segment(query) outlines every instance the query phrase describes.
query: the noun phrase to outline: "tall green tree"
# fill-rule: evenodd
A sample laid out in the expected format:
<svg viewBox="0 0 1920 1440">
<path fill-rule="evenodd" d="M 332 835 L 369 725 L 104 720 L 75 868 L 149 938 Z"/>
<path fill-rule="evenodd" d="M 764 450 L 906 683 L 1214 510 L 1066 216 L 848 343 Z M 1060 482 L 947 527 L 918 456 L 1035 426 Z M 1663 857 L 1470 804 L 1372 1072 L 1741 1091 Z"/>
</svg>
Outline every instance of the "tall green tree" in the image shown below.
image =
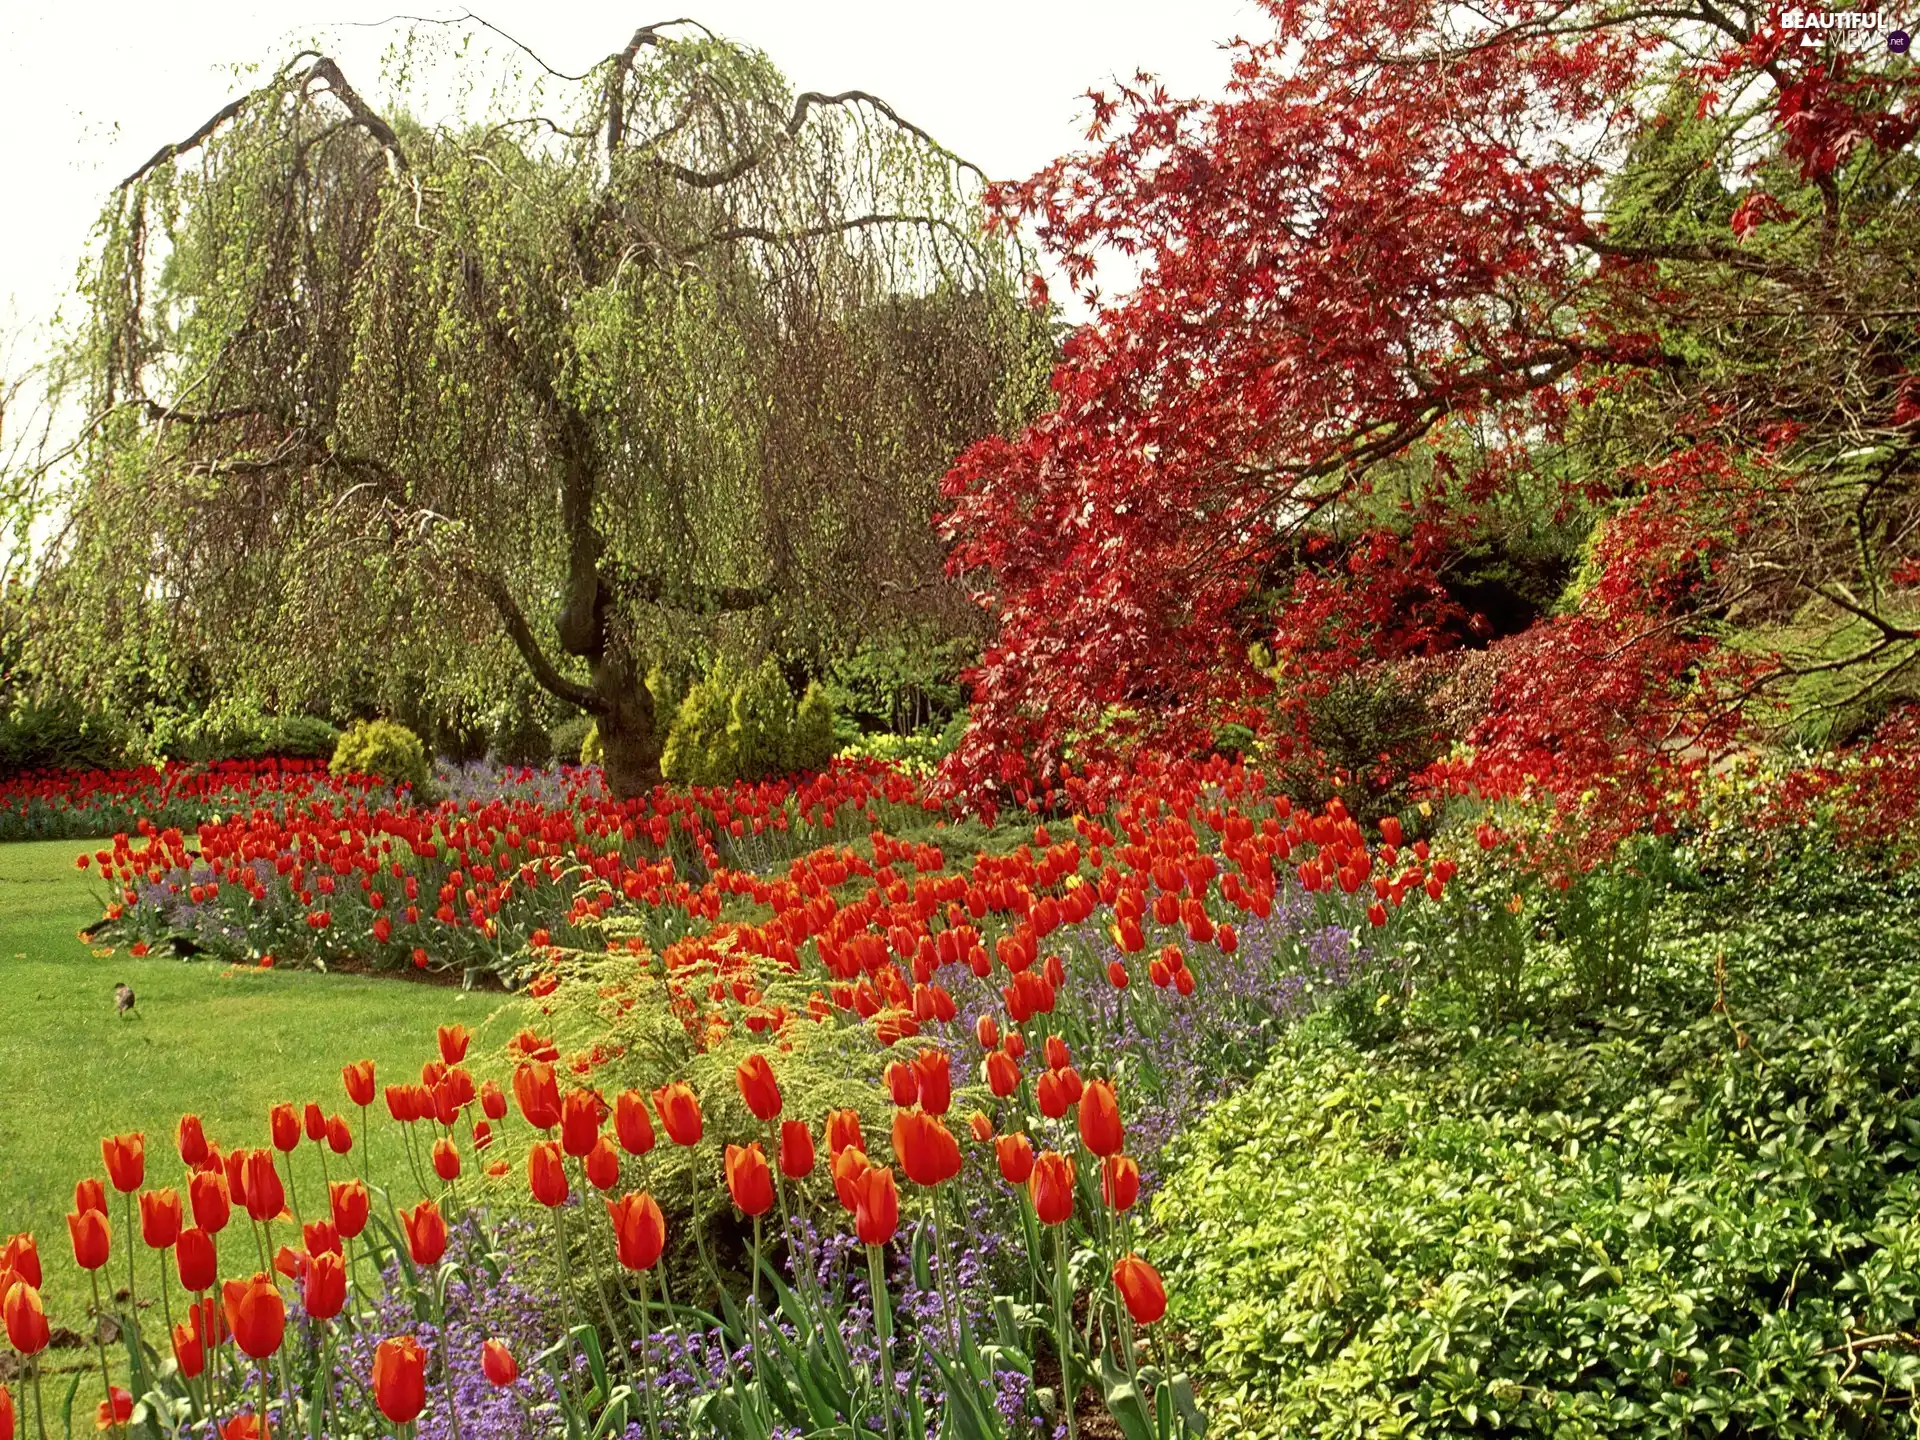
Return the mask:
<svg viewBox="0 0 1920 1440">
<path fill-rule="evenodd" d="M 470 694 L 512 662 L 598 722 L 613 790 L 628 795 L 656 782 L 665 735 L 642 676 L 729 625 L 797 649 L 952 603 L 929 522 L 942 468 L 970 438 L 1019 424 L 1045 389 L 1045 326 L 1021 303 L 1019 255 L 980 225 L 978 173 L 872 94 L 794 92 L 766 58 L 687 23 L 645 28 L 581 78 L 534 66 L 493 91 L 483 119 L 430 126 L 417 118 L 429 73 L 479 88 L 481 63 L 454 49 L 437 68 L 404 47 L 387 109 L 368 101 L 330 56 L 307 50 L 126 178 L 105 208 L 78 357 L 91 423 L 85 466 L 45 591 L 65 663 L 160 628 L 215 669 L 243 674 L 282 702 L 402 675 Z"/>
</svg>

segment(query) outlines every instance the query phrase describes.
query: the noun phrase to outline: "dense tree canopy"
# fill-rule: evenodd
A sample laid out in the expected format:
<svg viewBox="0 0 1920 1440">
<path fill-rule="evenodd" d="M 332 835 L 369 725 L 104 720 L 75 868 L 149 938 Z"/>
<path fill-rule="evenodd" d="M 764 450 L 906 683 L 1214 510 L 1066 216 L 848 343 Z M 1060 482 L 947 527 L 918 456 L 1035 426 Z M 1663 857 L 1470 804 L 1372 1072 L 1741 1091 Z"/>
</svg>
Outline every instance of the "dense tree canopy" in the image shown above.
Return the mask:
<svg viewBox="0 0 1920 1440">
<path fill-rule="evenodd" d="M 1147 80 L 1093 98 L 1095 148 L 993 196 L 1005 223 L 1034 225 L 1069 277 L 1090 290 L 1102 254 L 1130 256 L 1143 279 L 1072 338 L 1052 382 L 1058 405 L 1016 438 L 983 438 L 948 475 L 956 569 L 969 576 L 1000 626 L 976 676 L 976 727 L 948 773 L 955 784 L 1003 804 L 1057 785 L 1062 757 L 1210 741 L 1228 721 L 1264 725 L 1284 747 L 1306 704 L 1344 674 L 1502 639 L 1472 725 L 1478 782 L 1588 795 L 1605 778 L 1616 817 L 1644 818 L 1653 768 L 1703 764 L 1741 734 L 1793 717 L 1862 715 L 1915 678 L 1920 420 L 1914 278 L 1920 262 L 1919 78 L 1878 32 L 1790 31 L 1776 8 L 1700 1 L 1660 7 L 1520 0 L 1467 9 L 1430 0 L 1273 0 L 1274 38 L 1239 45 L 1223 102 L 1180 101 Z M 1575 583 L 1506 613 L 1465 582 L 1463 558 L 1553 531 Z"/>
<path fill-rule="evenodd" d="M 436 57 L 418 37 L 395 70 L 393 107 L 377 108 L 326 54 L 304 52 L 127 178 L 106 208 L 77 365 L 91 419 L 84 471 L 45 589 L 51 664 L 97 663 L 157 635 L 284 705 L 364 688 L 424 684 L 456 697 L 496 680 L 514 652 L 542 687 L 598 719 L 613 784 L 625 794 L 657 779 L 663 725 L 641 680 L 651 664 L 684 656 L 722 623 L 799 655 L 894 617 L 954 606 L 930 524 L 939 473 L 966 442 L 1025 419 L 1047 362 L 1045 325 L 1017 302 L 1017 254 L 979 226 L 977 173 L 871 94 L 793 93 L 766 59 L 683 22 L 645 29 L 585 76 L 502 81 L 478 118 L 431 126 L 409 111 L 408 80 L 438 70 L 473 92 L 490 82 L 463 49 Z"/>
</svg>

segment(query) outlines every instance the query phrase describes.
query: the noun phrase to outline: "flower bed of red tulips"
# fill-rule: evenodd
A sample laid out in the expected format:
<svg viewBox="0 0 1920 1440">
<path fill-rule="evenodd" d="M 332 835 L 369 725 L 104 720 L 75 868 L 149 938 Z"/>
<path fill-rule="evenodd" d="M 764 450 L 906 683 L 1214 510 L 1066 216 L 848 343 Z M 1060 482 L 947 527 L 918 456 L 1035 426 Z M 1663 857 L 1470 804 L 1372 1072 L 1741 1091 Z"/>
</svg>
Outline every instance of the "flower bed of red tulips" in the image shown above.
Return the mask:
<svg viewBox="0 0 1920 1440">
<path fill-rule="evenodd" d="M 687 792 L 661 788 L 645 799 L 618 803 L 601 792 L 597 770 L 567 770 L 541 794 L 530 777 L 508 772 L 485 798 L 448 799 L 435 805 L 380 804 L 381 792 L 344 784 L 318 791 L 301 782 L 277 801 L 201 822 L 195 837 L 145 818 L 75 863 L 104 879 L 109 935 L 143 947 L 171 938 L 231 962 L 453 969 L 511 974 L 526 965 L 529 937 L 577 938 L 578 927 L 616 903 L 645 904 L 667 938 L 676 928 L 717 918 L 731 866 L 767 866 L 834 837 L 850 837 L 904 809 L 918 812 L 923 804 L 908 777 L 875 763 L 837 762 L 829 771 L 799 779 Z"/>
<path fill-rule="evenodd" d="M 1217 760 L 1145 771 L 1101 816 L 1075 815 L 952 869 L 940 848 L 873 829 L 860 843 L 812 844 L 851 812 L 919 802 L 899 776 L 843 769 L 780 791 L 744 814 L 739 792 L 617 805 L 584 796 L 565 809 L 516 798 L 419 811 L 342 809 L 325 800 L 202 827 L 201 852 L 152 825 L 102 859 L 129 927 L 165 915 L 143 885 L 201 907 L 231 903 L 243 930 L 320 901 L 368 932 L 389 917 L 524 950 L 537 977 L 529 989 L 567 1037 L 524 1031 L 505 1049 L 512 1073 L 478 1079 L 453 1028 L 418 1078 L 378 1085 L 370 1064 L 343 1072 L 356 1123 L 315 1104 L 275 1109 L 264 1145 L 218 1151 L 186 1120 L 178 1135 L 183 1187 L 142 1196 L 138 1140 L 110 1141 L 103 1154 L 122 1214 L 83 1184 L 70 1222 L 76 1263 L 94 1271 L 162 1241 L 194 1306 L 154 1345 L 129 1312 L 131 1407 L 240 1434 L 301 1430 L 459 1434 L 453 1376 L 475 1358 L 448 1354 L 448 1222 L 487 1225 L 517 1210 L 544 1216 L 543 1260 L 572 1317 L 536 1357 L 489 1353 L 495 1371 L 528 1388 L 525 1434 L 771 1434 L 781 1427 L 1011 1437 L 1045 1415 L 1073 1430 L 1073 1395 L 1107 1409 L 1131 1440 L 1198 1433 L 1197 1401 L 1150 1332 L 1166 1303 L 1136 1212 L 1143 1158 L 1127 1137 L 1166 1082 L 1152 1058 L 1185 1019 L 1232 1004 L 1227 975 L 1249 935 L 1292 906 L 1377 929 L 1402 902 L 1441 894 L 1452 867 L 1390 821 L 1373 841 L 1341 810 L 1303 814 L 1243 767 Z M 17 1238 L 0 1279 L 15 1348 L 36 1354 L 38 1248 Z M 421 1333 L 373 1334 L 392 1288 L 412 1297 Z M 1006 1240 L 988 1277 L 952 1265 L 986 1233 Z M 771 832 L 793 853 L 774 867 Z M 124 1398 L 102 1391 L 106 1424 Z"/>
<path fill-rule="evenodd" d="M 316 796 L 361 799 L 378 785 L 361 777 L 331 777 L 323 760 L 265 759 L 107 771 L 34 771 L 0 780 L 0 842 L 36 839 L 89 838 L 133 830 L 143 820 L 155 826 L 192 830 L 210 816 L 302 803 Z"/>
</svg>

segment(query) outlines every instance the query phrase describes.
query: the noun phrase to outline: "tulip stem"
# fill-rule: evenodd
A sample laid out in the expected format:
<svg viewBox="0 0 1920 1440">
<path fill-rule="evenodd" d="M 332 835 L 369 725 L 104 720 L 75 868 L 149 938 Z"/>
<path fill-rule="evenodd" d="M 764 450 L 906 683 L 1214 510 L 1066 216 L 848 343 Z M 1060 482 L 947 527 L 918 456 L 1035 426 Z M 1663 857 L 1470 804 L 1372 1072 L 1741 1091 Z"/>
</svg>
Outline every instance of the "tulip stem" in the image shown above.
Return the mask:
<svg viewBox="0 0 1920 1440">
<path fill-rule="evenodd" d="M 894 1440 L 894 1418 L 895 1388 L 891 1352 L 892 1327 L 890 1306 L 885 1277 L 882 1246 L 868 1244 L 867 1249 L 870 1294 L 873 1310 L 881 1373 L 881 1405 L 887 1440 Z"/>
<path fill-rule="evenodd" d="M 36 1418 L 39 1440 L 48 1440 L 44 1412 L 44 1403 L 41 1388 L 40 1372 L 42 1367 L 40 1359 L 38 1355 L 33 1358 L 32 1373 Z"/>
<path fill-rule="evenodd" d="M 288 1196 L 297 1226 L 304 1229 L 304 1223 L 297 1195 L 297 1186 L 295 1182 L 293 1152 L 288 1151 L 284 1153 L 286 1163 Z"/>
<path fill-rule="evenodd" d="M 595 1193 L 587 1174 L 584 1157 L 576 1157 L 576 1166 L 580 1178 L 582 1205 L 582 1227 L 587 1237 L 586 1255 L 588 1266 L 608 1329 L 609 1344 L 622 1352 L 622 1370 L 631 1370 L 631 1361 L 611 1304 L 607 1288 L 601 1277 L 599 1262 L 600 1250 L 593 1225 L 588 1216 L 587 1207 Z"/>
<path fill-rule="evenodd" d="M 444 1392 L 447 1401 L 452 1440 L 462 1440 L 454 1388 L 447 1331 L 448 1327 L 445 1290 L 447 1277 L 447 1268 L 442 1266 L 436 1271 L 433 1289 Z"/>
<path fill-rule="evenodd" d="M 111 1420 L 114 1409 L 110 1374 L 103 1340 L 101 1339 L 99 1322 L 101 1317 L 102 1305 L 97 1268 L 88 1271 L 94 1298 L 94 1337 L 101 1367 L 103 1387 L 106 1397 L 106 1412 Z"/>
<path fill-rule="evenodd" d="M 127 1190 L 123 1195 L 126 1221 L 129 1277 L 128 1296 L 128 1313 L 137 1337 L 137 1298 L 135 1280 L 135 1254 L 133 1208 L 134 1204 L 133 1193 Z"/>
<path fill-rule="evenodd" d="M 1072 1343 L 1074 1334 L 1071 1316 L 1071 1299 L 1066 1251 L 1065 1224 L 1055 1225 L 1055 1257 L 1054 1298 L 1056 1314 L 1056 1334 L 1061 1374 L 1061 1407 L 1064 1413 L 1068 1440 L 1076 1440 L 1075 1389 L 1072 1377 Z"/>
<path fill-rule="evenodd" d="M 270 1440 L 269 1408 L 270 1398 L 268 1379 L 268 1363 L 263 1357 L 258 1361 L 259 1419 L 259 1428 L 261 1440 Z"/>
</svg>

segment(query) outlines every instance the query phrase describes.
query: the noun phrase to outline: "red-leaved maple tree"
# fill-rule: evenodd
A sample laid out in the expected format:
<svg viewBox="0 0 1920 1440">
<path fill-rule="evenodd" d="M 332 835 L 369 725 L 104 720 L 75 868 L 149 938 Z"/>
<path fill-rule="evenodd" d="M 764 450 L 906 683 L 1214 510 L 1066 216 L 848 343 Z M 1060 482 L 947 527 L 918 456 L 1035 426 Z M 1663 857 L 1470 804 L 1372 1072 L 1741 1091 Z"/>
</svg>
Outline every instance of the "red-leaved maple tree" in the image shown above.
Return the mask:
<svg viewBox="0 0 1920 1440">
<path fill-rule="evenodd" d="M 1868 625 L 1865 649 L 1919 637 L 1886 582 L 1916 541 L 1913 299 L 1889 300 L 1876 276 L 1914 202 L 1886 189 L 1899 176 L 1912 196 L 1915 78 L 1850 35 L 1801 46 L 1778 11 L 1692 0 L 1656 9 L 1518 0 L 1467 9 L 1430 0 L 1272 0 L 1273 37 L 1237 44 L 1224 100 L 1179 100 L 1148 79 L 1092 96 L 1091 148 L 994 193 L 994 223 L 1030 227 L 1097 314 L 1069 337 L 1052 382 L 1055 407 L 1019 434 L 976 442 L 946 477 L 951 562 L 998 619 L 973 683 L 973 726 L 945 772 L 949 785 L 989 806 L 1045 803 L 1071 761 L 1207 746 L 1232 721 L 1288 739 L 1302 699 L 1341 673 L 1484 644 L 1487 621 L 1447 585 L 1449 557 L 1522 478 L 1596 519 L 1580 595 L 1500 646 L 1497 680 L 1472 730 L 1472 760 L 1435 777 L 1500 793 L 1628 788 L 1645 820 L 1672 771 L 1702 768 L 1752 726 L 1791 662 L 1729 634 L 1802 616 L 1809 602 Z M 1834 464 L 1865 446 L 1883 449 L 1871 486 L 1872 543 L 1849 530 Z M 1126 256 L 1141 278 L 1125 296 L 1100 302 L 1093 281 L 1105 255 Z"/>
</svg>

